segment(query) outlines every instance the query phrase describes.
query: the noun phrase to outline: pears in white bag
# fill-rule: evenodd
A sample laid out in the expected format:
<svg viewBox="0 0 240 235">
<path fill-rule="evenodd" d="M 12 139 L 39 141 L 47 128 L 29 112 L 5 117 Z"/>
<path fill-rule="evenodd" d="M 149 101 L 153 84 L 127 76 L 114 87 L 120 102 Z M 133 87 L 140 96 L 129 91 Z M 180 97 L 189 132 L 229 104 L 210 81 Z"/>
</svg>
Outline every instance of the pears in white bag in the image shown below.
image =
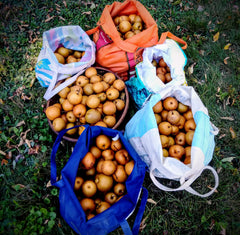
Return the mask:
<svg viewBox="0 0 240 235">
<path fill-rule="evenodd" d="M 189 164 L 191 161 L 191 147 L 195 129 L 196 128 L 196 124 L 193 118 L 193 115 L 190 107 L 180 102 L 174 97 L 168 97 L 163 100 L 158 101 L 153 107 L 153 112 L 154 112 L 159 131 L 160 139 L 162 145 L 163 151 L 163 157 L 172 157 L 181 161 L 185 164 Z M 161 117 L 161 121 L 159 121 L 159 116 Z"/>
</svg>

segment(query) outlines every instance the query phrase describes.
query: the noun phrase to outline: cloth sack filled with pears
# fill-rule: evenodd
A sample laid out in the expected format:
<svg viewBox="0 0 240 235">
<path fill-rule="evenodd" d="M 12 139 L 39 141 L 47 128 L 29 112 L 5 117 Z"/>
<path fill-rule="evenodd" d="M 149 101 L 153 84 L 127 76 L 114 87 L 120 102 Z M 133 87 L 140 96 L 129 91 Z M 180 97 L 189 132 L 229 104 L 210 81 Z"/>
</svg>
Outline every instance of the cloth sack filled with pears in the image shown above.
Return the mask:
<svg viewBox="0 0 240 235">
<path fill-rule="evenodd" d="M 46 93 L 44 94 L 44 98 L 48 100 L 58 93 L 61 90 L 74 82 L 79 75 L 84 72 L 85 69 L 89 67 L 95 63 L 95 44 L 81 27 L 76 25 L 71 25 L 67 26 L 63 26 L 54 28 L 44 32 L 43 35 L 43 43 L 42 48 L 38 56 L 37 63 L 35 67 L 36 76 L 42 87 L 47 87 Z M 69 78 L 59 86 L 55 87 L 56 83 L 65 79 Z"/>
<path fill-rule="evenodd" d="M 147 190 L 142 186 L 146 170 L 146 165 L 140 158 L 136 152 L 120 131 L 98 126 L 82 125 L 83 131 L 74 147 L 73 151 L 67 163 L 61 171 L 61 179 L 57 181 L 57 172 L 56 157 L 58 148 L 65 133 L 71 129 L 64 129 L 59 133 L 52 149 L 51 158 L 51 184 L 60 189 L 59 196 L 60 211 L 62 216 L 72 229 L 78 234 L 84 235 L 93 234 L 107 234 L 121 226 L 124 234 L 138 234 L 140 224 L 145 208 L 148 196 Z M 135 210 L 133 228 L 130 228 L 127 220 Z M 72 128 L 77 128 L 80 126 L 76 126 Z"/>
<path fill-rule="evenodd" d="M 214 136 L 218 133 L 218 129 L 210 122 L 208 111 L 195 91 L 193 87 L 187 86 L 178 86 L 170 87 L 163 88 L 159 93 L 153 94 L 144 107 L 135 113 L 135 114 L 127 124 L 125 130 L 125 136 L 137 152 L 142 159 L 148 166 L 150 176 L 154 184 L 160 189 L 166 191 L 174 191 L 185 190 L 195 195 L 202 197 L 206 197 L 212 194 L 218 185 L 218 176 L 215 170 L 208 165 L 212 159 L 214 148 L 215 147 Z M 201 174 L 204 169 L 210 170 L 215 178 L 215 183 L 210 192 L 202 194 L 194 190 L 191 185 Z M 160 183 L 159 179 L 168 179 L 180 182 L 180 186 L 176 188 L 172 188 Z"/>
</svg>

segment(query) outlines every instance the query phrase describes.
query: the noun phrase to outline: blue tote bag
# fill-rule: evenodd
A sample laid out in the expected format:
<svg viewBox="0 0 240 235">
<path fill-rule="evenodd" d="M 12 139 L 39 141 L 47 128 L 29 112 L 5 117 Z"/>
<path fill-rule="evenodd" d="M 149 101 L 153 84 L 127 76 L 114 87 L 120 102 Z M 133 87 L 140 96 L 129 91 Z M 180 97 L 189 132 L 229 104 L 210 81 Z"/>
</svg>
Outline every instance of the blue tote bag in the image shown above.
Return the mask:
<svg viewBox="0 0 240 235">
<path fill-rule="evenodd" d="M 61 171 L 61 179 L 57 181 L 57 177 L 56 154 L 60 143 L 64 134 L 72 128 L 61 131 L 57 137 L 52 150 L 51 157 L 51 184 L 59 188 L 59 195 L 60 213 L 64 219 L 77 234 L 86 235 L 91 234 L 100 235 L 107 234 L 121 226 L 123 233 L 129 235 L 138 233 L 141 221 L 145 209 L 146 201 L 147 203 L 148 192 L 142 185 L 144 180 L 146 169 L 146 165 L 140 158 L 136 152 L 120 131 L 98 126 L 94 126 L 84 125 L 85 129 L 80 136 L 68 161 Z M 74 184 L 79 164 L 93 143 L 95 137 L 101 134 L 104 134 L 111 138 L 115 137 L 118 135 L 124 147 L 135 162 L 134 168 L 132 172 L 125 183 L 127 192 L 121 199 L 106 210 L 87 221 L 86 216 L 74 192 Z M 133 213 L 137 206 L 138 201 L 141 197 L 140 205 L 138 207 L 134 223 L 131 230 L 130 226 L 127 221 L 128 217 Z"/>
</svg>

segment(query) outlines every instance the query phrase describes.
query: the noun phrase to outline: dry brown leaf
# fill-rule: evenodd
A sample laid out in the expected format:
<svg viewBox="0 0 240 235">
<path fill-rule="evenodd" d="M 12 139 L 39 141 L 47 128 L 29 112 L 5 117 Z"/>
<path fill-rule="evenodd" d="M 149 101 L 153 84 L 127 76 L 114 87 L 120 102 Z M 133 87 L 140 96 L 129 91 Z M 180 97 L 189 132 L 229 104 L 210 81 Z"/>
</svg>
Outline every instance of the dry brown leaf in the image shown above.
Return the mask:
<svg viewBox="0 0 240 235">
<path fill-rule="evenodd" d="M 0 149 L 0 154 L 4 156 L 8 155 L 7 154 L 1 150 Z"/>
<path fill-rule="evenodd" d="M 220 34 L 218 31 L 213 37 L 213 40 L 214 42 L 218 41 Z"/>
<path fill-rule="evenodd" d="M 220 117 L 220 119 L 232 121 L 234 121 L 234 118 L 230 117 Z"/>
<path fill-rule="evenodd" d="M 24 125 L 25 125 L 25 121 L 23 120 L 19 122 L 16 126 L 17 127 Z"/>
<path fill-rule="evenodd" d="M 227 60 L 231 57 L 226 57 L 224 60 L 224 64 L 227 64 Z"/>
<path fill-rule="evenodd" d="M 36 79 L 36 77 L 32 78 L 32 79 L 29 86 L 30 86 L 30 89 L 32 87 Z"/>
<path fill-rule="evenodd" d="M 40 145 L 38 145 L 34 146 L 34 147 L 29 149 L 28 152 L 29 155 L 34 154 L 38 154 L 40 149 Z"/>
<path fill-rule="evenodd" d="M 21 95 L 21 99 L 25 101 L 26 100 L 31 100 L 31 96 L 27 97 L 29 96 L 26 96 L 23 92 Z"/>
<path fill-rule="evenodd" d="M 66 1 L 63 1 L 63 3 L 66 9 L 67 5 Z"/>
<path fill-rule="evenodd" d="M 46 186 L 47 187 L 51 187 L 52 185 L 50 180 L 49 180 Z"/>
<path fill-rule="evenodd" d="M 91 11 L 86 11 L 88 12 L 84 12 L 81 14 L 91 15 Z"/>
<path fill-rule="evenodd" d="M 157 204 L 157 202 L 150 198 L 146 200 L 148 201 L 146 202 L 148 202 L 155 205 Z"/>
<path fill-rule="evenodd" d="M 223 134 L 219 136 L 219 139 L 221 139 L 225 137 L 226 135 L 227 134 Z"/>
<path fill-rule="evenodd" d="M 64 21 L 66 20 L 62 17 L 60 16 L 59 16 L 60 19 Z"/>
<path fill-rule="evenodd" d="M 146 227 L 147 223 L 146 225 L 146 221 L 148 217 L 149 216 L 146 217 L 141 221 L 139 229 L 139 232 L 144 231 L 142 230 Z"/>
<path fill-rule="evenodd" d="M 234 128 L 230 127 L 229 130 L 231 134 L 233 140 L 234 139 L 236 138 L 236 132 L 232 129 Z"/>
<path fill-rule="evenodd" d="M 208 185 L 207 187 L 211 190 L 214 189 L 212 187 Z M 217 193 L 219 192 L 215 189 L 214 192 Z"/>
<path fill-rule="evenodd" d="M 2 159 L 1 164 L 1 166 L 6 165 L 8 164 L 8 160 L 4 159 Z"/>
<path fill-rule="evenodd" d="M 189 75 L 193 74 L 194 68 L 194 67 L 196 64 L 197 63 L 193 63 L 192 65 L 188 67 L 188 71 Z"/>
<path fill-rule="evenodd" d="M 50 17 L 48 14 L 46 21 L 45 19 L 45 22 L 49 22 L 50 21 L 54 18 L 56 17 L 54 16 Z"/>
<path fill-rule="evenodd" d="M 0 104 L 4 104 L 4 102 L 0 97 Z"/>
</svg>

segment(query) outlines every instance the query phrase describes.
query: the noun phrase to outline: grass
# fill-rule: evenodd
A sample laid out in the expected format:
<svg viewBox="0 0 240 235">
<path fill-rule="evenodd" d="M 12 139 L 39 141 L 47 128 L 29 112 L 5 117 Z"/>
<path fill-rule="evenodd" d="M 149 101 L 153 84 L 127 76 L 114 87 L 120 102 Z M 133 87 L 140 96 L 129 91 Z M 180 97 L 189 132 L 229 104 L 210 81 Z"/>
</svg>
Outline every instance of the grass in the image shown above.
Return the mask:
<svg viewBox="0 0 240 235">
<path fill-rule="evenodd" d="M 51 132 L 43 111 L 45 103 L 43 96 L 45 91 L 35 79 L 34 69 L 38 55 L 41 49 L 43 32 L 53 27 L 71 24 L 79 25 L 85 30 L 93 28 L 98 20 L 105 6 L 114 1 L 74 1 L 70 0 L 60 1 L 27 1 L 1 0 L 0 5 L 0 118 L 1 123 L 0 136 L 0 234 L 75 234 L 60 216 L 58 200 L 58 189 L 46 186 L 50 178 L 50 154 L 56 136 Z M 169 193 L 158 190 L 151 181 L 147 173 L 144 183 L 149 192 L 149 198 L 153 200 L 148 202 L 144 213 L 141 230 L 141 234 L 240 234 L 240 217 L 239 213 L 240 201 L 240 152 L 239 131 L 240 115 L 240 78 L 239 41 L 240 37 L 239 2 L 234 0 L 229 1 L 223 0 L 213 1 L 200 0 L 196 1 L 160 0 L 141 0 L 158 24 L 160 33 L 168 30 L 187 41 L 188 47 L 185 52 L 188 60 L 185 70 L 188 84 L 194 87 L 205 105 L 208 109 L 211 120 L 219 129 L 219 133 L 215 138 L 216 146 L 211 165 L 218 171 L 220 182 L 217 192 L 208 198 L 204 199 L 192 195 L 186 192 L 179 192 Z M 72 143 L 63 142 L 59 151 L 59 168 L 63 167 L 71 153 Z M 201 191 L 211 185 L 212 180 L 207 171 L 194 183 L 193 187 Z M 121 228 L 110 234 L 122 234 Z M 130 225 L 135 220 L 133 215 L 129 219 Z M 214 41 L 214 37 L 219 31 L 219 39 Z M 229 43 L 231 44 L 229 48 L 223 48 Z"/>
</svg>

